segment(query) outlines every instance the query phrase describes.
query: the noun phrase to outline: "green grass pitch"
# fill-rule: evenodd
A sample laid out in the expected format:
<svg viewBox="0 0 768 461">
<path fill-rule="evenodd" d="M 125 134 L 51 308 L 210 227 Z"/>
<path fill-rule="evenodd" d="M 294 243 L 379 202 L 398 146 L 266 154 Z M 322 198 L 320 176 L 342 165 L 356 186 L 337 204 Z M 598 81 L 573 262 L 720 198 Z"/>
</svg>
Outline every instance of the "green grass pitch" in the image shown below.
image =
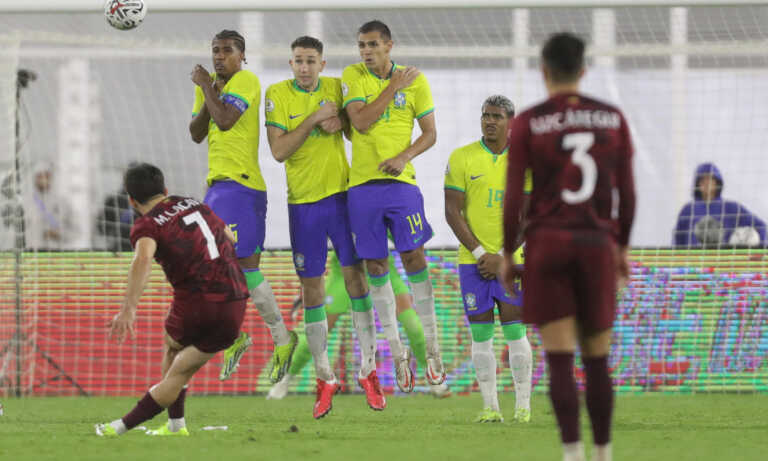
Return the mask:
<svg viewBox="0 0 768 461">
<path fill-rule="evenodd" d="M 439 401 L 424 395 L 388 398 L 388 408 L 381 413 L 367 409 L 362 394 L 336 396 L 332 413 L 318 422 L 311 418 L 313 396 L 290 396 L 282 401 L 267 401 L 261 396 L 219 397 L 188 397 L 186 417 L 192 436 L 188 438 L 151 438 L 135 430 L 117 439 L 98 438 L 93 431 L 93 424 L 118 418 L 133 406 L 136 398 L 34 398 L 2 400 L 6 415 L 0 417 L 0 460 L 181 460 L 230 461 L 259 459 L 268 460 L 465 460 L 480 461 L 503 460 L 559 460 L 561 455 L 554 420 L 547 397 L 541 394 L 534 396 L 532 422 L 524 426 L 509 421 L 502 424 L 476 424 L 471 422 L 481 406 L 480 395 L 459 396 Z M 768 459 L 768 396 L 762 394 L 670 395 L 623 395 L 617 398 L 614 429 L 614 459 L 618 461 L 721 461 L 726 460 L 753 461 Z M 514 395 L 501 395 L 501 404 L 507 418 L 513 415 Z M 582 432 L 586 441 L 591 440 L 586 413 L 582 410 Z M 201 431 L 205 425 L 228 425 L 228 431 Z M 162 414 L 146 425 L 152 427 L 164 423 L 166 416 Z M 299 429 L 295 433 L 290 430 L 293 424 Z"/>
</svg>

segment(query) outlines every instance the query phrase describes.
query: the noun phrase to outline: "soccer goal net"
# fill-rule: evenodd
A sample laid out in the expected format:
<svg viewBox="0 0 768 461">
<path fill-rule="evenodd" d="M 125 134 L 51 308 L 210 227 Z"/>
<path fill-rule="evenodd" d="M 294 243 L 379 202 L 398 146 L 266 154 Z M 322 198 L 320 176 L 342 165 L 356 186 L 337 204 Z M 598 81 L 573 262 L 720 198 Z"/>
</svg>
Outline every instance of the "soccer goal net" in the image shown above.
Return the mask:
<svg viewBox="0 0 768 461">
<path fill-rule="evenodd" d="M 443 216 L 443 173 L 451 150 L 480 138 L 480 105 L 490 94 L 506 94 L 520 110 L 545 96 L 537 59 L 542 42 L 551 32 L 574 31 L 588 42 L 588 67 L 582 90 L 619 106 L 627 116 L 634 138 L 638 207 L 632 241 L 632 281 L 620 297 L 610 363 L 619 391 L 768 391 L 768 329 L 766 235 L 768 200 L 760 185 L 768 173 L 764 152 L 768 137 L 768 7 L 752 0 L 719 5 L 691 0 L 672 2 L 481 1 L 470 7 L 451 1 L 395 2 L 388 8 L 368 9 L 338 0 L 322 3 L 285 0 L 278 9 L 256 9 L 246 1 L 202 2 L 147 1 L 149 13 L 137 30 L 121 32 L 106 25 L 100 1 L 30 2 L 7 0 L 0 9 L 0 395 L 137 394 L 159 380 L 164 318 L 172 291 L 157 266 L 140 305 L 136 338 L 121 346 L 107 338 L 107 322 L 119 308 L 131 257 L 127 234 L 133 216 L 121 187 L 121 174 L 132 161 L 148 161 L 164 170 L 169 192 L 201 198 L 206 190 L 207 146 L 192 143 L 188 131 L 193 101 L 192 68 L 199 63 L 211 70 L 210 39 L 222 29 L 236 29 L 246 37 L 247 68 L 257 73 L 263 87 L 293 77 L 288 64 L 291 41 L 306 34 L 325 42 L 326 76 L 339 76 L 345 66 L 359 61 L 355 32 L 366 20 L 381 19 L 393 32 L 395 62 L 419 67 L 430 83 L 436 107 L 438 143 L 414 162 L 435 235 L 426 248 L 435 291 L 441 345 L 451 387 L 459 393 L 476 389 L 467 327 L 459 287 L 455 239 Z M 302 309 L 290 315 L 299 288 L 289 249 L 284 166 L 272 160 L 263 131 L 259 160 L 267 185 L 269 201 L 266 247 L 261 266 L 278 299 L 289 328 L 302 329 Z M 265 392 L 272 347 L 269 332 L 255 310 L 249 309 L 244 327 L 257 340 L 230 381 L 218 382 L 219 355 L 194 378 L 190 390 L 199 394 Z M 357 345 L 348 315 L 342 315 L 331 334 L 329 353 L 344 390 L 356 391 Z M 383 388 L 394 392 L 392 365 L 385 339 L 380 335 L 378 362 Z M 534 389 L 546 390 L 547 379 L 536 330 L 528 330 L 534 349 Z M 314 371 L 310 363 L 293 383 L 294 392 L 312 392 Z M 703 194 L 697 171 L 715 175 L 714 193 Z M 514 388 L 505 360 L 501 360 L 500 387 Z M 506 354 L 499 332 L 498 354 Z"/>
</svg>

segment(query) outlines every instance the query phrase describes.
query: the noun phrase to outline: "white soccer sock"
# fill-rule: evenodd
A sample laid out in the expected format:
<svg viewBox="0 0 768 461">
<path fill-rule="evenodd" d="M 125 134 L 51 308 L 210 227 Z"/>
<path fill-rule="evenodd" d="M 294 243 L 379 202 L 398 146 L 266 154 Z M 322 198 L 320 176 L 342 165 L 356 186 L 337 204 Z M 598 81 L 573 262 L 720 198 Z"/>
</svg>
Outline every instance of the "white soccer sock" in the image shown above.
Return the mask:
<svg viewBox="0 0 768 461">
<path fill-rule="evenodd" d="M 399 334 L 396 316 L 396 304 L 395 295 L 389 277 L 383 286 L 376 286 L 371 283 L 370 290 L 371 298 L 378 315 L 385 336 L 389 344 L 393 360 L 403 356 L 403 350 Z"/>
<path fill-rule="evenodd" d="M 373 309 L 364 312 L 352 311 L 352 318 L 353 324 L 357 334 L 361 356 L 360 374 L 366 377 L 376 368 L 376 362 L 375 357 L 377 348 L 375 320 Z"/>
<path fill-rule="evenodd" d="M 518 340 L 508 341 L 509 351 L 509 361 L 515 386 L 516 408 L 530 409 L 531 386 L 532 374 L 532 353 L 530 345 L 526 336 L 524 336 Z"/>
<path fill-rule="evenodd" d="M 593 455 L 592 457 L 593 461 L 612 461 L 612 451 L 611 444 L 610 442 L 604 445 L 593 445 Z"/>
<path fill-rule="evenodd" d="M 439 353 L 439 345 L 437 337 L 437 330 L 435 310 L 433 287 L 430 279 L 419 282 L 411 282 L 414 300 L 414 309 L 418 315 L 423 328 L 427 351 L 427 354 L 434 353 Z"/>
<path fill-rule="evenodd" d="M 328 382 L 334 381 L 335 377 L 330 367 L 327 350 L 327 339 L 328 333 L 327 318 L 320 321 L 305 324 L 305 334 L 307 339 L 307 343 L 313 358 L 317 377 L 322 380 Z"/>
<path fill-rule="evenodd" d="M 496 360 L 493 348 L 493 338 L 482 342 L 472 342 L 472 359 L 475 369 L 480 390 L 482 395 L 484 409 L 489 407 L 495 411 L 500 411 L 498 400 L 498 395 L 496 383 Z"/>
<path fill-rule="evenodd" d="M 121 418 L 110 423 L 109 423 L 115 430 L 118 435 L 121 435 L 127 432 L 127 428 Z"/>
<path fill-rule="evenodd" d="M 577 441 L 579 442 L 565 443 L 563 445 L 563 461 L 584 461 L 585 459 L 583 445 L 581 441 Z"/>
<path fill-rule="evenodd" d="M 254 304 L 270 330 L 273 340 L 278 347 L 290 343 L 290 337 L 287 329 L 285 325 L 276 300 L 270 285 L 267 280 L 263 280 L 260 284 L 251 290 L 251 296 Z"/>
<path fill-rule="evenodd" d="M 186 418 L 183 417 L 179 418 L 169 418 L 168 423 L 168 427 L 171 432 L 177 432 L 183 428 L 186 427 L 185 419 Z"/>
</svg>

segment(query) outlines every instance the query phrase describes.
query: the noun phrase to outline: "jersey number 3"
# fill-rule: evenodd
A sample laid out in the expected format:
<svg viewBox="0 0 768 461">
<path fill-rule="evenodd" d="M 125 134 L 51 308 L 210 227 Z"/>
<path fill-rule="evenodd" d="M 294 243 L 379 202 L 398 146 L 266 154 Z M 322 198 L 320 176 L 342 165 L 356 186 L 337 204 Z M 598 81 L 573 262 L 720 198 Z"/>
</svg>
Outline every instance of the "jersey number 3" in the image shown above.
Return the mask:
<svg viewBox="0 0 768 461">
<path fill-rule="evenodd" d="M 215 241 L 215 238 L 207 223 L 198 210 L 192 213 L 183 217 L 184 223 L 188 225 L 195 223 L 197 224 L 207 242 L 207 248 L 209 256 L 211 260 L 217 259 L 220 255 L 218 248 Z"/>
<path fill-rule="evenodd" d="M 568 204 L 579 204 L 589 199 L 592 195 L 596 186 L 597 178 L 597 165 L 588 150 L 594 145 L 594 133 L 590 132 L 582 132 L 568 134 L 563 137 L 562 144 L 563 149 L 572 151 L 571 161 L 581 170 L 582 180 L 582 185 L 578 190 L 574 191 L 567 189 L 561 190 L 561 197 L 564 202 Z"/>
</svg>

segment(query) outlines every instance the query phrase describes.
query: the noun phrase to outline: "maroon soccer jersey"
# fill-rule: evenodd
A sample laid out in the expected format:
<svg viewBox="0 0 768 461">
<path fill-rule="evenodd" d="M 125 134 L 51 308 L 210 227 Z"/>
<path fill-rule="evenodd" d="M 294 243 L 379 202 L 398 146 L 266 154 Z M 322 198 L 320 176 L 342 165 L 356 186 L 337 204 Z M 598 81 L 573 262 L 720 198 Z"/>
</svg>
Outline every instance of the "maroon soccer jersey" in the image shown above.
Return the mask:
<svg viewBox="0 0 768 461">
<path fill-rule="evenodd" d="M 520 223 L 519 217 L 522 201 L 524 172 L 526 168 L 532 168 L 533 184 L 529 210 L 526 217 L 527 233 L 539 227 L 560 229 L 605 230 L 614 235 L 620 245 L 627 245 L 634 215 L 635 197 L 631 162 L 633 151 L 629 130 L 623 114 L 615 107 L 578 94 L 559 94 L 517 116 L 509 124 L 509 153 L 505 211 L 505 250 L 512 251 Z M 614 204 L 614 191 L 617 191 L 618 204 Z"/>
<path fill-rule="evenodd" d="M 157 244 L 155 259 L 162 267 L 168 280 L 173 287 L 175 297 L 180 298 L 201 297 L 210 302 L 224 302 L 244 299 L 249 296 L 245 279 L 241 269 L 238 264 L 233 244 L 228 240 L 225 231 L 225 223 L 213 213 L 208 206 L 192 198 L 173 196 L 168 196 L 148 213 L 135 221 L 130 234 L 131 244 L 135 247 L 138 240 L 143 237 L 152 238 Z"/>
</svg>

